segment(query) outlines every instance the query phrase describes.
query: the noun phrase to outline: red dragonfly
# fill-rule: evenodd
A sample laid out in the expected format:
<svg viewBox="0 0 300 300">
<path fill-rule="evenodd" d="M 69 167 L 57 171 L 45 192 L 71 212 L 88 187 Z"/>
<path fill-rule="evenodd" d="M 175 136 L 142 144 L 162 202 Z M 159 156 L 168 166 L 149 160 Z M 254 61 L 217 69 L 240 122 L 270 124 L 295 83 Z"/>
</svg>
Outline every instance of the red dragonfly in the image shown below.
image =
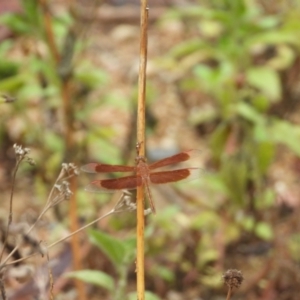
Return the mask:
<svg viewBox="0 0 300 300">
<path fill-rule="evenodd" d="M 87 191 L 95 192 L 120 190 L 125 189 L 135 189 L 138 187 L 143 186 L 147 193 L 152 212 L 155 213 L 155 207 L 152 198 L 149 185 L 152 184 L 162 184 L 175 182 L 183 180 L 192 179 L 199 177 L 201 173 L 202 168 L 188 167 L 173 170 L 155 171 L 154 170 L 164 167 L 177 164 L 191 160 L 193 158 L 198 158 L 200 154 L 200 150 L 191 150 L 182 152 L 155 162 L 148 165 L 145 157 L 136 157 L 136 166 L 116 165 L 98 163 L 91 163 L 84 165 L 81 169 L 86 172 L 91 173 L 123 172 L 132 172 L 135 174 L 118 178 L 97 180 L 96 180 L 86 187 Z"/>
</svg>

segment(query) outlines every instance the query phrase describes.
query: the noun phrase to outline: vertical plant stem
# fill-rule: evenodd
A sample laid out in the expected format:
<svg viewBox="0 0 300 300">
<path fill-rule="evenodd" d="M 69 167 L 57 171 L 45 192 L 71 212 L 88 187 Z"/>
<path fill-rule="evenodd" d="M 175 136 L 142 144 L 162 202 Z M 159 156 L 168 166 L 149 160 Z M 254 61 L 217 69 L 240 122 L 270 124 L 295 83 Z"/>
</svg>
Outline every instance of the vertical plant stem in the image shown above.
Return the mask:
<svg viewBox="0 0 300 300">
<path fill-rule="evenodd" d="M 63 103 L 64 129 L 65 149 L 65 153 L 64 158 L 75 162 L 76 148 L 74 141 L 73 127 L 74 119 L 74 113 L 72 105 L 72 85 L 71 78 L 68 76 L 61 78 L 62 82 L 61 91 L 61 95 Z M 73 193 L 70 199 L 69 212 L 70 227 L 71 231 L 75 231 L 79 229 L 78 218 L 77 195 L 77 185 L 78 181 L 77 177 L 72 177 L 70 180 L 70 188 Z M 80 251 L 81 253 L 79 235 L 73 235 L 71 239 L 71 246 L 73 258 L 72 261 L 74 270 L 78 270 L 82 269 L 82 265 Z M 75 279 L 74 281 L 78 292 L 78 298 L 82 300 L 87 299 L 83 282 Z"/>
<path fill-rule="evenodd" d="M 6 300 L 7 299 L 6 294 L 5 288 L 3 280 L 4 280 L 3 277 L 4 273 L 2 271 L 2 274 L 0 276 L 0 292 L 3 300 Z"/>
<path fill-rule="evenodd" d="M 227 295 L 226 300 L 230 300 L 232 291 L 232 289 L 233 288 L 229 287 Z"/>
<path fill-rule="evenodd" d="M 48 43 L 50 52 L 55 61 L 58 71 L 64 61 L 63 60 L 67 61 L 67 65 L 64 65 L 65 74 L 61 74 L 59 78 L 61 82 L 61 96 L 63 104 L 62 112 L 64 121 L 64 130 L 65 150 L 64 159 L 68 158 L 69 161 L 75 161 L 75 156 L 76 152 L 73 134 L 74 113 L 72 105 L 72 74 L 67 72 L 72 69 L 72 62 L 73 48 L 75 45 L 75 39 L 76 39 L 74 30 L 71 28 L 68 35 L 73 37 L 71 47 L 69 44 L 69 53 L 66 55 L 62 55 L 59 51 L 55 42 L 51 20 L 51 16 L 49 13 L 47 6 L 47 0 L 40 0 L 40 3 L 43 9 L 43 15 L 46 39 Z M 70 180 L 70 187 L 73 192 L 70 201 L 70 207 L 69 211 L 70 225 L 72 231 L 76 231 L 79 227 L 78 220 L 78 212 L 76 200 L 77 181 L 77 177 L 72 177 Z M 77 270 L 81 269 L 80 246 L 79 236 L 73 235 L 71 240 L 71 244 L 73 259 L 73 268 Z M 78 298 L 82 300 L 87 300 L 83 281 L 75 280 L 75 284 L 78 292 Z M 72 12 L 72 0 L 69 3 L 69 8 Z M 74 36 L 70 34 L 74 32 Z M 69 56 L 67 60 L 66 59 L 67 55 Z M 65 48 L 61 51 L 67 50 Z"/>
<path fill-rule="evenodd" d="M 147 33 L 148 13 L 147 0 L 141 0 L 141 12 L 140 35 L 140 58 L 139 77 L 138 98 L 137 121 L 137 139 L 139 147 L 138 148 L 138 156 L 145 156 L 145 106 L 146 80 L 147 51 Z M 144 260 L 144 228 L 145 224 L 144 215 L 144 190 L 142 186 L 137 188 L 137 258 L 136 262 L 137 282 L 137 300 L 144 300 L 145 291 Z"/>
<path fill-rule="evenodd" d="M 45 35 L 47 39 L 48 46 L 53 57 L 55 62 L 57 63 L 60 59 L 60 56 L 58 50 L 56 46 L 52 28 L 51 19 L 52 18 L 48 8 L 47 0 L 39 0 L 43 13 L 44 27 L 45 31 Z"/>
<path fill-rule="evenodd" d="M 8 238 L 9 232 L 9 228 L 12 222 L 13 212 L 13 202 L 14 190 L 15 186 L 16 176 L 19 166 L 21 162 L 21 159 L 18 158 L 18 160 L 16 163 L 13 174 L 12 181 L 12 186 L 10 196 L 9 209 L 9 213 L 8 222 L 5 234 L 4 241 L 0 256 L 0 264 L 2 261 L 3 255 L 5 250 Z"/>
</svg>

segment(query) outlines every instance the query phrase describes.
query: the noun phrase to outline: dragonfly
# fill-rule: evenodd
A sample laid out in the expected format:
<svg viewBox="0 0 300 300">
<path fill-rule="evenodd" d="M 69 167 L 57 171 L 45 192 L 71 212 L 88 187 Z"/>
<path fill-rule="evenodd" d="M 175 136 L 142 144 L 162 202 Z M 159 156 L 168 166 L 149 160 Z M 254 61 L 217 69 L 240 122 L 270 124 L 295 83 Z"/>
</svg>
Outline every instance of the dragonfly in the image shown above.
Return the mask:
<svg viewBox="0 0 300 300">
<path fill-rule="evenodd" d="M 142 186 L 146 192 L 152 212 L 155 213 L 156 211 L 151 192 L 150 185 L 155 184 L 163 184 L 172 183 L 185 180 L 191 180 L 199 177 L 202 173 L 202 169 L 198 167 L 185 167 L 177 169 L 165 170 L 166 168 L 180 164 L 199 158 L 200 154 L 200 150 L 188 150 L 162 159 L 152 163 L 148 164 L 146 158 L 142 156 L 137 156 L 135 160 L 136 164 L 134 166 L 124 165 L 117 165 L 98 163 L 90 163 L 81 167 L 81 170 L 88 173 L 102 173 L 125 172 L 131 172 L 134 174 L 117 178 L 94 180 L 84 189 L 91 192 L 97 192 L 135 189 Z"/>
</svg>

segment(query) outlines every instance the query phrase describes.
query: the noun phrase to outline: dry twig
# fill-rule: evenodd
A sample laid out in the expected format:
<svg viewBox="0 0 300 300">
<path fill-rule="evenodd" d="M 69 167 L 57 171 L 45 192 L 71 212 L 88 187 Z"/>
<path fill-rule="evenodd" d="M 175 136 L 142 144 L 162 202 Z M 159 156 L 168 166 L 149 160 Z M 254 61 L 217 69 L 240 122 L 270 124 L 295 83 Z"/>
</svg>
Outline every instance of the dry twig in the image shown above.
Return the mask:
<svg viewBox="0 0 300 300">
<path fill-rule="evenodd" d="M 141 6 L 140 51 L 139 83 L 138 96 L 137 123 L 137 139 L 139 147 L 138 148 L 138 156 L 145 157 L 145 109 L 146 105 L 145 101 L 146 87 L 146 77 L 147 55 L 147 34 L 148 12 L 147 0 L 141 0 Z M 137 277 L 137 300 L 144 300 L 145 289 L 144 274 L 144 228 L 145 224 L 144 217 L 144 191 L 143 186 L 137 187 L 137 259 L 136 263 Z"/>
</svg>

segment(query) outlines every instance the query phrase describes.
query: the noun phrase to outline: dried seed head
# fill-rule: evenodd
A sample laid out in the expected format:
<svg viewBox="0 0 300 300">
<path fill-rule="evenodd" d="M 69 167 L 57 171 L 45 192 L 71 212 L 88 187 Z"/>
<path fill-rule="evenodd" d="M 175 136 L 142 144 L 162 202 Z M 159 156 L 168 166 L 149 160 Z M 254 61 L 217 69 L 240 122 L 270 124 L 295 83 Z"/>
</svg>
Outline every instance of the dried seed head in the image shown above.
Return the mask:
<svg viewBox="0 0 300 300">
<path fill-rule="evenodd" d="M 229 269 L 223 274 L 223 278 L 224 282 L 228 287 L 232 289 L 233 287 L 238 288 L 240 287 L 244 279 L 242 272 L 238 270 L 234 269 Z"/>
<path fill-rule="evenodd" d="M 66 174 L 73 174 L 77 176 L 80 173 L 78 167 L 73 163 L 62 163 L 62 169 L 65 173 Z"/>
<path fill-rule="evenodd" d="M 119 200 L 115 206 L 113 210 L 116 214 L 117 213 L 125 211 L 135 211 L 137 208 L 137 206 L 135 202 L 133 202 L 132 195 L 131 193 L 126 190 L 123 190 L 123 194 L 121 195 Z M 150 208 L 144 210 L 144 214 L 145 216 L 150 214 L 151 212 L 152 214 L 152 209 Z"/>
<path fill-rule="evenodd" d="M 150 215 L 152 213 L 152 209 L 150 208 L 148 208 L 144 210 L 144 216 Z"/>
<path fill-rule="evenodd" d="M 24 148 L 20 145 L 14 144 L 13 147 L 15 150 L 15 154 L 18 156 L 23 156 L 27 155 L 30 151 L 30 149 L 28 148 Z"/>
<path fill-rule="evenodd" d="M 124 190 L 119 200 L 113 210 L 115 212 L 129 211 L 133 211 L 136 210 L 136 205 L 133 201 L 132 203 L 132 194 L 125 190 Z"/>
<path fill-rule="evenodd" d="M 72 192 L 69 187 L 70 186 L 69 182 L 65 181 L 63 181 L 59 184 L 55 184 L 54 186 L 55 188 L 58 192 L 60 197 L 57 198 L 60 198 L 60 201 L 65 200 L 69 200 L 72 194 Z M 62 200 L 61 198 L 62 196 Z"/>
<path fill-rule="evenodd" d="M 26 160 L 24 161 L 28 162 L 31 166 L 35 166 L 36 165 L 35 161 L 31 158 L 30 157 L 26 157 Z"/>
<path fill-rule="evenodd" d="M 28 148 L 24 148 L 20 145 L 14 144 L 13 146 L 18 163 L 19 162 L 25 159 L 25 161 L 29 163 L 31 165 L 35 165 L 35 163 L 33 159 L 28 156 L 29 152 L 30 154 L 30 149 Z"/>
</svg>

